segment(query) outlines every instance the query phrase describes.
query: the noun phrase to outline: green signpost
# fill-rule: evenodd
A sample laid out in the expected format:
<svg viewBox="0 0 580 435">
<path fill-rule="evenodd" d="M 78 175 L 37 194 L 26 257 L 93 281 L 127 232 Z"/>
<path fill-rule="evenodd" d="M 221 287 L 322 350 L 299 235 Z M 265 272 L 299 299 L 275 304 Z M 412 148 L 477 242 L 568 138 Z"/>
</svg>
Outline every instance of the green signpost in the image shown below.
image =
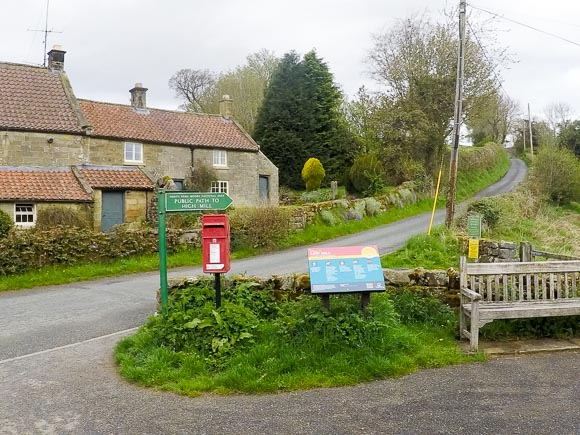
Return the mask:
<svg viewBox="0 0 580 435">
<path fill-rule="evenodd" d="M 479 214 L 472 214 L 467 216 L 467 229 L 469 238 L 474 239 L 481 239 L 482 216 Z"/>
<path fill-rule="evenodd" d="M 173 192 L 165 192 L 165 208 L 167 212 L 184 212 L 193 211 L 216 210 L 225 210 L 232 204 L 233 200 L 225 193 L 206 193 L 181 191 Z"/>
<path fill-rule="evenodd" d="M 160 289 L 162 310 L 166 310 L 168 299 L 167 262 L 166 231 L 166 214 L 169 212 L 181 212 L 223 210 L 227 209 L 231 205 L 233 201 L 226 193 L 206 193 L 183 191 L 172 191 L 158 190 L 158 222 L 159 244 L 160 274 Z"/>
</svg>

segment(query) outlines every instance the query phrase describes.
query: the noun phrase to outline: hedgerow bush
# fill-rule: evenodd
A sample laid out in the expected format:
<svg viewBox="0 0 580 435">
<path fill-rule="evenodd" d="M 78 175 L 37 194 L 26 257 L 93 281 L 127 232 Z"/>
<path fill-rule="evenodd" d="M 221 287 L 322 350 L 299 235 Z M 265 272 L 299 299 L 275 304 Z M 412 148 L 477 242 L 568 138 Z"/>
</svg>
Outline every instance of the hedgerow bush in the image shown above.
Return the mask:
<svg viewBox="0 0 580 435">
<path fill-rule="evenodd" d="M 385 185 L 384 178 L 384 171 L 380 162 L 376 155 L 372 154 L 361 154 L 355 158 L 352 166 L 349 171 L 348 175 L 350 183 L 347 185 L 353 189 L 355 193 L 361 193 L 367 196 L 371 196 L 381 191 Z"/>
<path fill-rule="evenodd" d="M 13 221 L 10 215 L 4 211 L 0 209 L 0 238 L 6 236 L 14 226 Z"/>
<path fill-rule="evenodd" d="M 316 158 L 309 158 L 304 165 L 301 174 L 302 178 L 305 183 L 307 191 L 311 191 L 319 189 L 324 178 L 326 174 L 323 166 L 321 162 Z"/>
<path fill-rule="evenodd" d="M 48 230 L 33 229 L 18 231 L 12 231 L 7 237 L 0 239 L 0 275 L 7 275 L 21 273 L 54 264 L 70 265 L 74 264 L 107 260 L 151 253 L 158 251 L 158 236 L 148 228 L 130 229 L 124 226 L 117 226 L 114 230 L 108 233 L 94 232 L 88 229 L 59 227 Z M 167 231 L 167 246 L 169 251 L 175 251 L 179 246 L 179 232 Z"/>
<path fill-rule="evenodd" d="M 44 208 L 40 208 L 37 213 L 37 218 L 35 227 L 40 230 L 49 230 L 55 227 L 59 226 L 77 228 L 90 228 L 91 224 L 88 215 L 88 210 L 84 209 L 80 210 L 75 208 L 54 205 Z"/>
<path fill-rule="evenodd" d="M 292 230 L 292 211 L 286 208 L 276 207 L 264 207 L 260 208 L 248 207 L 237 207 L 228 213 L 231 231 L 231 240 L 232 248 L 238 248 L 243 246 L 252 247 L 263 247 L 268 248 L 276 246 L 277 243 L 285 238 Z"/>
<path fill-rule="evenodd" d="M 566 204 L 571 202 L 580 200 L 580 161 L 573 152 L 567 149 L 545 146 L 544 145 L 534 159 L 530 181 L 531 187 L 536 194 L 546 197 L 552 202 L 556 204 Z"/>
</svg>

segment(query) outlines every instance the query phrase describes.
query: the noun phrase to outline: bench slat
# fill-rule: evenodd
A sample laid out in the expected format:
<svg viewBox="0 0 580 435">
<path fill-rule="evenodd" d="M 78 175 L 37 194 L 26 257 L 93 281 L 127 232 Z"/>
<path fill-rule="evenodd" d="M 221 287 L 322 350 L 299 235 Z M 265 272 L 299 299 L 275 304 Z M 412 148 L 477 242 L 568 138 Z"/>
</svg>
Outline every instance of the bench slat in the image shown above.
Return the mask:
<svg viewBox="0 0 580 435">
<path fill-rule="evenodd" d="M 569 299 L 565 301 L 553 302 L 545 302 L 541 301 L 537 303 L 533 302 L 522 304 L 511 304 L 491 303 L 479 302 L 479 319 L 485 323 L 490 320 L 501 319 L 511 319 L 541 317 L 580 315 L 580 301 Z M 471 304 L 464 304 L 464 309 L 471 313 Z"/>
<path fill-rule="evenodd" d="M 489 275 L 505 273 L 510 274 L 520 274 L 549 272 L 576 272 L 580 271 L 580 260 L 562 261 L 538 262 L 523 262 L 501 263 L 467 263 L 466 270 L 468 275 Z"/>
</svg>

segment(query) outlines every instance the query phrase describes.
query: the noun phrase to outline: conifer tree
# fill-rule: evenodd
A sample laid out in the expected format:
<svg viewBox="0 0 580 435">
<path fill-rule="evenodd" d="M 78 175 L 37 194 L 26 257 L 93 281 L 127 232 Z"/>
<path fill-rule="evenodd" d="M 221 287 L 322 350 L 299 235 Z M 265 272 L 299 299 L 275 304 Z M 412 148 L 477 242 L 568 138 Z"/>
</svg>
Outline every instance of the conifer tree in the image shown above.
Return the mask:
<svg viewBox="0 0 580 435">
<path fill-rule="evenodd" d="M 353 160 L 348 151 L 352 141 L 341 117 L 340 107 L 343 95 L 333 81 L 333 77 L 325 63 L 311 50 L 301 61 L 295 52 L 290 52 L 283 57 L 266 93 L 256 124 L 254 137 L 261 146 L 262 151 L 278 166 L 280 173 L 280 184 L 295 188 L 302 188 L 301 173 L 302 165 L 311 156 L 316 155 L 327 170 L 329 180 L 339 179 Z"/>
</svg>

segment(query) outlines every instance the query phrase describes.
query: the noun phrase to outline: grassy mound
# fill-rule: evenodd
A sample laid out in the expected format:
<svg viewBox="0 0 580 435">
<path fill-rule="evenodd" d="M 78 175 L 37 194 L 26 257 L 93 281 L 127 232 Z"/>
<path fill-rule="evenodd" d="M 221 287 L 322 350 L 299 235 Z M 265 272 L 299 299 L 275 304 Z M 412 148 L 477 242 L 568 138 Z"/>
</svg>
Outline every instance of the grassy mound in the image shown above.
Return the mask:
<svg viewBox="0 0 580 435">
<path fill-rule="evenodd" d="M 439 301 L 410 294 L 390 297 L 386 294 L 373 294 L 367 312 L 361 312 L 359 298 L 352 295 L 332 297 L 330 313 L 323 308 L 318 297 L 305 295 L 294 298 L 279 295 L 269 290 L 257 289 L 251 282 L 224 288 L 224 304 L 217 310 L 214 305 L 211 281 L 201 280 L 171 297 L 167 312 L 151 318 L 135 335 L 120 342 L 115 353 L 123 377 L 142 385 L 194 396 L 202 392 L 229 393 L 233 392 L 258 393 L 347 385 L 409 373 L 420 368 L 435 367 L 481 359 L 481 356 L 469 357 L 462 354 L 455 340 L 456 318 L 453 312 Z"/>
</svg>

